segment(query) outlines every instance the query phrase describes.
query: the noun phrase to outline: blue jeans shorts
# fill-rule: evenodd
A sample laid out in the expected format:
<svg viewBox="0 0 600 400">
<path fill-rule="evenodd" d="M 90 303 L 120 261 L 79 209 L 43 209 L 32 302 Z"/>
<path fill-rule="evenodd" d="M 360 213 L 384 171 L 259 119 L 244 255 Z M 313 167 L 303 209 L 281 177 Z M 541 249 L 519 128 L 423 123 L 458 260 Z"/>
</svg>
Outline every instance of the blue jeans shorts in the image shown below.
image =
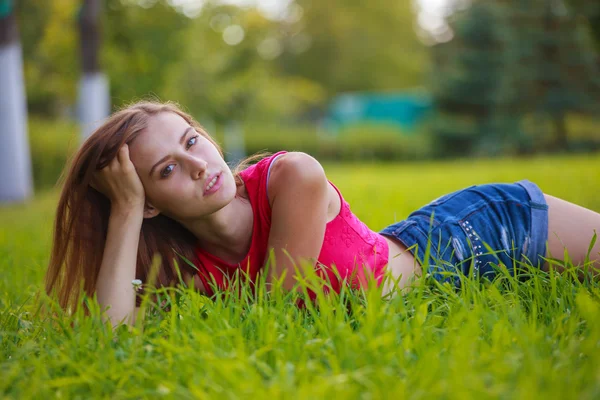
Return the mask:
<svg viewBox="0 0 600 400">
<path fill-rule="evenodd" d="M 524 263 L 538 267 L 543 264 L 548 236 L 548 207 L 542 192 L 536 184 L 526 180 L 511 184 L 489 184 L 472 186 L 443 196 L 409 215 L 407 219 L 389 226 L 382 230 L 381 234 L 395 238 L 405 245 L 435 279 L 442 282 L 450 282 L 459 287 L 460 279 L 456 272 L 493 279 L 498 272 L 497 267 L 502 263 L 512 275 Z"/>
</svg>

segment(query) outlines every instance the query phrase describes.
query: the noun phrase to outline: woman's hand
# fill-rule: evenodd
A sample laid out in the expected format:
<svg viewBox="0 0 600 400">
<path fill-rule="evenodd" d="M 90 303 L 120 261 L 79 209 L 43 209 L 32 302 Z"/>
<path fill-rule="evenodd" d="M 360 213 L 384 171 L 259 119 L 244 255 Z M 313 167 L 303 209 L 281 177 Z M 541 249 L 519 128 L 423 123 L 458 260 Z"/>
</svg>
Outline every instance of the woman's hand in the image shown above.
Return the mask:
<svg viewBox="0 0 600 400">
<path fill-rule="evenodd" d="M 116 157 L 105 167 L 96 173 L 92 181 L 92 187 L 99 191 L 109 198 L 112 207 L 124 211 L 138 210 L 143 211 L 145 202 L 145 195 L 142 183 L 129 156 L 128 144 L 124 144 L 119 150 Z"/>
</svg>

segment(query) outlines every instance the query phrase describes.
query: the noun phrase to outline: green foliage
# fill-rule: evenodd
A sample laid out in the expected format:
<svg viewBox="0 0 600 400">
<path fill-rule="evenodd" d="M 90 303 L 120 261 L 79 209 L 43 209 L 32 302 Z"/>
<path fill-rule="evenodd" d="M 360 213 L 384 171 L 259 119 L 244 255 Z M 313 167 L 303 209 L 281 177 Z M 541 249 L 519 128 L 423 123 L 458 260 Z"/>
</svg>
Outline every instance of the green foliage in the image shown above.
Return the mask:
<svg viewBox="0 0 600 400">
<path fill-rule="evenodd" d="M 590 2 L 585 0 L 568 0 L 567 2 L 579 16 L 588 20 L 589 22 L 589 29 L 594 40 L 595 44 L 597 50 L 600 51 L 600 5 L 594 2 Z"/>
<path fill-rule="evenodd" d="M 328 158 L 348 161 L 365 159 L 370 160 L 391 161 L 425 159 L 431 157 L 432 141 L 428 129 L 423 128 L 422 130 L 408 134 L 391 125 L 372 123 L 374 124 L 361 124 L 344 128 L 335 137 L 325 136 L 321 140 L 317 155 Z"/>
<path fill-rule="evenodd" d="M 386 0 L 372 0 L 367 3 L 359 0 L 332 0 L 325 2 L 306 0 L 296 0 L 303 10 L 303 18 L 290 27 L 291 33 L 288 39 L 291 46 L 290 51 L 283 54 L 283 68 L 290 74 L 303 76 L 319 83 L 329 96 L 346 91 L 371 91 L 410 88 L 422 84 L 424 77 L 424 67 L 428 64 L 427 50 L 418 40 L 414 28 L 414 16 L 411 2 L 406 1 L 390 2 Z M 304 40 L 310 41 L 311 46 L 303 52 L 294 51 L 294 42 L 300 42 Z"/>
<path fill-rule="evenodd" d="M 101 68 L 108 75 L 113 106 L 118 107 L 137 99 L 152 95 L 162 99 L 178 101 L 194 113 L 219 122 L 257 118 L 274 120 L 306 113 L 315 116 L 333 94 L 345 90 L 372 90 L 409 87 L 420 84 L 427 50 L 419 45 L 412 27 L 413 16 L 410 3 L 402 2 L 390 7 L 387 1 L 379 0 L 368 3 L 339 1 L 326 3 L 299 1 L 291 7 L 291 16 L 286 19 L 269 19 L 253 8 L 226 5 L 207 1 L 199 15 L 187 16 L 182 3 L 164 0 L 108 0 L 103 2 Z M 74 114 L 80 70 L 80 51 L 76 17 L 81 2 L 74 0 L 51 2 L 23 0 L 17 6 L 23 47 L 29 112 L 61 117 Z M 240 43 L 226 44 L 223 31 L 235 25 L 244 32 Z"/>
<path fill-rule="evenodd" d="M 513 68 L 511 85 L 514 105 L 520 106 L 520 112 L 534 112 L 544 114 L 552 121 L 553 129 L 549 132 L 553 139 L 555 147 L 563 148 L 568 145 L 568 133 L 565 120 L 568 113 L 598 115 L 598 99 L 600 99 L 600 81 L 598 77 L 599 67 L 597 63 L 598 54 L 593 45 L 587 25 L 567 4 L 560 2 L 553 4 L 539 0 L 526 4 L 515 0 L 512 10 L 505 10 L 508 23 L 511 24 L 513 37 L 516 42 L 507 53 L 510 63 Z"/>
<path fill-rule="evenodd" d="M 245 146 L 247 155 L 265 151 L 276 152 L 281 150 L 306 152 L 322 160 L 343 160 L 347 161 L 366 160 L 408 160 L 428 158 L 430 156 L 431 138 L 426 130 L 409 136 L 393 127 L 382 125 L 363 125 L 345 129 L 335 136 L 320 134 L 315 125 L 301 124 L 270 123 L 255 121 L 248 121 L 243 126 Z M 29 132 L 34 184 L 36 189 L 46 189 L 56 184 L 71 155 L 76 151 L 80 144 L 79 138 L 80 132 L 78 124 L 67 120 L 50 120 L 32 117 L 29 121 Z M 206 127 L 218 142 L 223 143 L 222 128 L 215 131 L 210 127 Z"/>
<path fill-rule="evenodd" d="M 80 145 L 79 140 L 80 131 L 77 124 L 69 121 L 63 120 L 52 121 L 38 118 L 31 118 L 28 123 L 30 148 L 31 154 L 34 185 L 36 189 L 43 189 L 51 187 L 55 185 L 69 158 Z"/>
<path fill-rule="evenodd" d="M 164 99 L 169 68 L 183 58 L 184 49 L 188 41 L 194 41 L 195 37 L 185 37 L 185 30 L 193 22 L 164 1 L 147 2 L 151 7 L 142 7 L 135 1 L 107 0 L 103 20 L 103 41 L 101 63 L 103 71 L 108 75 L 113 106 L 119 107 L 151 94 Z M 80 54 L 76 49 L 75 54 Z"/>
<path fill-rule="evenodd" d="M 275 115 L 281 118 L 292 115 L 320 104 L 325 100 L 322 88 L 314 82 L 300 76 L 284 76 L 278 73 L 277 64 L 272 60 L 267 60 L 261 57 L 257 49 L 267 40 L 278 42 L 281 38 L 278 29 L 285 29 L 254 10 L 243 10 L 232 7 L 215 7 L 206 9 L 182 35 L 187 38 L 194 38 L 181 43 L 184 47 L 179 62 L 171 62 L 164 91 L 167 98 L 174 99 L 183 104 L 194 114 L 208 117 L 220 123 L 224 123 L 229 120 L 260 119 L 273 120 Z M 236 26 L 244 32 L 243 40 L 235 45 L 226 44 L 223 39 L 224 31 L 229 26 Z"/>
<path fill-rule="evenodd" d="M 366 398 L 530 398 L 590 399 L 600 397 L 598 338 L 600 334 L 600 283 L 597 279 L 578 282 L 569 274 L 531 272 L 533 277 L 523 282 L 504 276 L 490 285 L 467 281 L 460 292 L 429 281 L 418 281 L 413 291 L 385 301 L 374 287 L 363 293 L 344 291 L 341 295 L 319 296 L 317 306 L 300 309 L 295 305 L 296 294 L 242 292 L 241 301 L 228 295 L 213 301 L 183 288 L 157 291 L 170 307 L 168 311 L 148 301 L 146 318 L 134 327 L 113 329 L 101 321 L 97 304 L 88 298 L 91 316 L 68 314 L 54 308 L 44 296 L 36 299 L 48 257 L 50 232 L 57 192 L 49 192 L 29 204 L 0 208 L 0 395 L 6 398 L 148 398 L 153 397 L 202 398 Z M 446 192 L 477 182 L 512 181 L 527 177 L 540 184 L 543 190 L 600 211 L 600 200 L 588 188 L 599 186 L 600 155 L 585 157 L 559 157 L 516 160 L 375 165 L 340 164 L 324 166 L 330 179 L 339 187 L 357 215 L 376 230 L 407 215 L 409 211 Z"/>
<path fill-rule="evenodd" d="M 598 101 L 600 97 L 600 82 L 598 75 L 597 53 L 591 40 L 588 22 L 561 1 L 549 2 L 544 0 L 528 1 L 515 0 L 500 2 L 482 0 L 452 18 L 456 38 L 448 43 L 434 47 L 434 77 L 432 86 L 441 117 L 436 125 L 435 134 L 440 140 L 440 151 L 451 154 L 462 154 L 465 150 L 489 154 L 501 154 L 516 150 L 526 152 L 539 149 L 530 136 L 542 136 L 542 141 L 550 142 L 553 150 L 568 150 L 569 134 L 567 120 L 571 115 L 598 115 Z M 531 119 L 532 114 L 534 119 L 550 122 L 543 133 L 538 129 L 523 131 L 523 118 Z M 465 120 L 470 126 L 469 130 L 463 130 Z"/>
<path fill-rule="evenodd" d="M 301 124 L 272 123 L 257 121 L 247 121 L 243 126 L 245 146 L 248 155 L 264 151 L 275 152 L 282 150 L 306 152 L 323 161 L 357 161 L 362 160 L 385 161 L 400 161 L 429 159 L 433 157 L 433 148 L 445 148 L 440 145 L 440 138 L 432 136 L 430 127 L 426 125 L 420 131 L 407 134 L 390 125 L 365 124 L 346 128 L 333 136 L 320 130 L 313 125 Z M 66 120 L 52 120 L 33 118 L 29 120 L 29 131 L 35 189 L 45 189 L 55 185 L 69 158 L 79 146 L 79 128 L 77 124 Z M 572 133 L 571 150 L 588 151 L 598 148 L 595 140 L 600 124 L 594 117 L 570 116 L 567 120 L 567 125 Z M 530 147 L 549 148 L 553 142 L 544 133 L 551 121 L 540 119 L 538 114 L 524 117 L 522 130 L 532 133 L 523 137 L 523 141 L 528 140 Z M 208 125 L 209 132 L 219 143 L 223 143 L 223 130 Z M 468 119 L 461 124 L 460 132 L 469 132 L 472 127 Z M 518 152 L 524 147 L 506 148 L 510 152 Z M 438 121 L 442 121 L 441 117 L 437 117 Z"/>
<path fill-rule="evenodd" d="M 496 6 L 490 2 L 476 2 L 466 11 L 455 16 L 455 40 L 445 45 L 439 45 L 435 50 L 436 67 L 432 83 L 434 96 L 441 117 L 437 119 L 434 132 L 438 140 L 438 151 L 449 155 L 473 153 L 484 143 L 486 147 L 495 149 L 497 153 L 501 153 L 498 147 L 501 138 L 496 136 L 506 130 L 499 126 L 495 111 L 497 107 L 507 100 L 500 93 L 504 63 L 501 49 L 502 43 Z M 460 120 L 471 119 L 471 126 L 467 130 Z"/>
<path fill-rule="evenodd" d="M 64 115 L 76 100 L 76 91 L 79 73 L 79 68 L 78 36 L 75 16 L 79 4 L 78 0 L 67 0 L 56 2 L 43 2 L 32 0 L 19 0 L 16 9 L 19 21 L 19 28 L 23 51 L 25 80 L 29 112 L 48 115 Z"/>
<path fill-rule="evenodd" d="M 431 145 L 429 136 L 426 131 L 407 135 L 393 126 L 378 124 L 364 124 L 346 128 L 334 135 L 319 131 L 316 127 L 308 125 L 262 124 L 250 123 L 245 126 L 245 143 L 248 154 L 254 153 L 266 150 L 272 152 L 281 150 L 306 152 L 315 156 L 320 160 L 354 161 L 359 160 L 410 160 L 427 158 L 430 154 Z"/>
</svg>

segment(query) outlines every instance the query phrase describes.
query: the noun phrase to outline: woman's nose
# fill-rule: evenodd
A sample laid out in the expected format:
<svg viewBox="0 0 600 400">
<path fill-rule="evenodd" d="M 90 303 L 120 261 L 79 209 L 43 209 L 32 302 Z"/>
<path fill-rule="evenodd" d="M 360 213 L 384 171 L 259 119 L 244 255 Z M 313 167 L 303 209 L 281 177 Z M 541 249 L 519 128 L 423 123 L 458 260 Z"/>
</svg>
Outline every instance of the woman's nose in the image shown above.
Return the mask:
<svg viewBox="0 0 600 400">
<path fill-rule="evenodd" d="M 202 159 L 195 157 L 190 157 L 188 164 L 192 179 L 197 180 L 203 178 L 207 168 L 207 163 Z"/>
</svg>

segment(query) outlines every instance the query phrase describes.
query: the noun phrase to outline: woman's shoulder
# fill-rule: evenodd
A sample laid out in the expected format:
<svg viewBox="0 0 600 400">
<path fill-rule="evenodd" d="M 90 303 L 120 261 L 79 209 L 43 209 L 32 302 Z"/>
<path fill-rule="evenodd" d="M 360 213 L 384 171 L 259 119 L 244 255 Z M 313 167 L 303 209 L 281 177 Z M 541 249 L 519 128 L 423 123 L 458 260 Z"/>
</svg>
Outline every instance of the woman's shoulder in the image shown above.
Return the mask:
<svg viewBox="0 0 600 400">
<path fill-rule="evenodd" d="M 300 152 L 293 152 L 281 151 L 260 159 L 257 163 L 246 168 L 239 173 L 249 193 L 255 193 L 262 197 L 261 192 L 267 199 L 270 206 L 273 202 L 274 195 L 292 184 L 296 187 L 305 187 L 308 192 L 313 186 L 325 183 L 327 180 L 325 173 L 320 163 L 314 158 L 308 154 Z"/>
<path fill-rule="evenodd" d="M 291 152 L 283 155 L 273 162 L 269 171 L 268 184 L 269 189 L 268 194 L 270 204 L 273 204 L 274 199 L 280 191 L 291 190 L 300 190 L 304 192 L 311 193 L 326 187 L 327 183 L 327 179 L 324 171 L 320 163 L 311 156 L 305 153 L 295 152 Z"/>
<path fill-rule="evenodd" d="M 295 184 L 302 184 L 316 180 L 320 180 L 325 179 L 325 174 L 323 168 L 317 160 L 308 154 L 300 152 L 294 152 L 280 151 L 261 159 L 256 163 L 247 167 L 240 172 L 240 176 L 245 184 L 255 184 L 259 183 L 266 187 L 286 185 L 292 182 Z"/>
<path fill-rule="evenodd" d="M 269 154 L 259 153 L 251 156 L 242 161 L 240 165 L 236 168 L 244 182 L 248 179 L 257 179 L 262 178 L 263 174 L 267 174 L 273 161 L 281 156 L 289 153 L 285 151 L 281 151 L 273 154 Z"/>
<path fill-rule="evenodd" d="M 296 184 L 301 184 L 316 180 L 321 180 L 325 178 L 325 173 L 320 163 L 314 158 L 308 154 L 300 152 L 286 152 L 288 153 L 278 155 L 272 162 L 270 168 L 269 184 L 274 183 L 287 183 L 292 182 Z"/>
</svg>

